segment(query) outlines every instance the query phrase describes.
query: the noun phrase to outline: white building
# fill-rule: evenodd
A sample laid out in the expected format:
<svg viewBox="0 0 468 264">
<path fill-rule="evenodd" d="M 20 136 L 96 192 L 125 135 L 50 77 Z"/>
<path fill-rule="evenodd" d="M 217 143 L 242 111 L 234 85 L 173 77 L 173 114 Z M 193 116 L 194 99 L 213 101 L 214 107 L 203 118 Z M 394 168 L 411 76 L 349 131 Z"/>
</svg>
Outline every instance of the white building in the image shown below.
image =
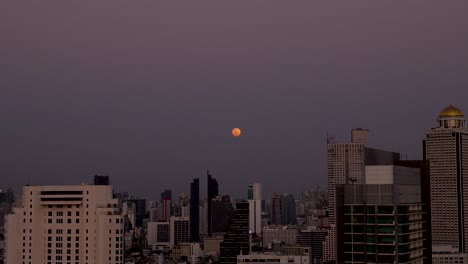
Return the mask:
<svg viewBox="0 0 468 264">
<path fill-rule="evenodd" d="M 123 218 L 118 205 L 118 200 L 113 198 L 113 191 L 110 185 L 77 185 L 75 186 L 27 186 L 23 187 L 22 205 L 13 209 L 13 213 L 6 217 L 6 264 L 39 263 L 53 264 L 64 263 L 92 263 L 96 264 L 123 263 L 124 248 L 123 235 Z"/>
<path fill-rule="evenodd" d="M 149 247 L 150 245 L 153 249 L 160 248 L 170 247 L 170 223 L 168 222 L 148 222 L 147 237 L 147 242 Z"/>
<path fill-rule="evenodd" d="M 297 237 L 299 232 L 297 228 L 293 227 L 283 226 L 271 226 L 269 227 L 264 227 L 262 231 L 262 238 L 264 247 L 270 247 L 273 242 L 281 242 L 285 244 L 286 245 L 293 245 L 297 244 Z"/>
<path fill-rule="evenodd" d="M 449 245 L 461 252 L 468 253 L 468 199 L 468 181 L 466 180 L 468 176 L 468 130 L 463 112 L 453 106 L 449 106 L 441 111 L 437 120 L 438 125 L 428 133 L 424 142 L 425 148 L 425 157 L 430 163 L 430 180 L 432 241 L 434 245 Z"/>
<path fill-rule="evenodd" d="M 249 185 L 248 193 L 249 211 L 249 228 L 252 233 L 256 233 L 261 236 L 262 220 L 262 192 L 260 183 L 254 183 Z"/>
<path fill-rule="evenodd" d="M 328 234 L 325 239 L 323 243 L 323 261 L 326 262 L 334 261 L 336 257 L 336 228 L 335 224 L 331 224 L 328 230 Z"/>
</svg>

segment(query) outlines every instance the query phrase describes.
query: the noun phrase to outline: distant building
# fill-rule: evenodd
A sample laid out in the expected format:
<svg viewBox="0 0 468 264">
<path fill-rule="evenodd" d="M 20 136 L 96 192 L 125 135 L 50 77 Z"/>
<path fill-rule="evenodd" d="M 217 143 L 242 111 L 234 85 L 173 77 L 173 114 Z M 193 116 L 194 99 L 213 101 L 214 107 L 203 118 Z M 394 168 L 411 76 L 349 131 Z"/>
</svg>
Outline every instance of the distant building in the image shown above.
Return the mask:
<svg viewBox="0 0 468 264">
<path fill-rule="evenodd" d="M 283 199 L 282 195 L 278 193 L 274 193 L 272 198 L 271 205 L 271 224 L 274 225 L 281 225 L 282 223 L 283 203 Z"/>
<path fill-rule="evenodd" d="M 286 225 L 297 225 L 296 203 L 292 194 L 288 193 L 283 196 L 282 205 L 282 210 L 281 217 L 282 219 L 281 224 Z"/>
<path fill-rule="evenodd" d="M 200 212 L 199 199 L 200 201 L 199 192 L 199 179 L 197 178 L 192 181 L 192 182 L 190 186 L 190 219 L 190 242 L 199 242 L 200 240 Z"/>
<path fill-rule="evenodd" d="M 262 221 L 262 191 L 260 183 L 254 183 L 249 185 L 248 193 L 249 211 L 249 228 L 252 233 L 256 233 L 257 235 L 261 235 Z"/>
<path fill-rule="evenodd" d="M 220 253 L 220 245 L 224 238 L 222 235 L 218 235 L 218 236 L 209 237 L 205 237 L 204 242 L 204 251 L 208 253 L 211 252 L 213 252 L 219 255 Z"/>
<path fill-rule="evenodd" d="M 171 246 L 176 245 L 180 243 L 185 243 L 189 242 L 189 236 L 190 232 L 189 223 L 189 218 L 183 217 L 171 217 L 170 220 L 170 242 Z"/>
<path fill-rule="evenodd" d="M 234 213 L 234 209 L 229 195 L 222 195 L 224 196 L 219 196 L 212 198 L 211 204 L 212 214 L 212 232 L 213 234 L 226 232 L 230 219 Z"/>
<path fill-rule="evenodd" d="M 286 248 L 282 248 L 282 252 L 268 253 L 251 253 L 247 255 L 237 255 L 237 263 L 239 264 L 243 263 L 274 264 L 310 264 L 310 249 L 302 247 L 288 247 Z"/>
<path fill-rule="evenodd" d="M 113 198 L 112 186 L 106 185 L 82 185 L 58 186 L 23 186 L 22 204 L 13 209 L 13 213 L 8 215 L 6 219 L 6 264 L 33 263 L 64 263 L 71 262 L 104 264 L 113 263 L 122 263 L 124 254 L 123 250 L 124 244 L 123 219 L 118 200 Z"/>
<path fill-rule="evenodd" d="M 167 200 L 172 201 L 172 190 L 170 189 L 165 189 L 161 194 L 161 201 Z"/>
<path fill-rule="evenodd" d="M 145 218 L 146 212 L 146 200 L 144 199 L 130 199 L 129 201 L 133 202 L 135 205 L 135 223 L 134 228 L 137 227 L 143 227 L 143 219 Z"/>
<path fill-rule="evenodd" d="M 217 196 L 219 195 L 218 184 L 217 180 L 212 177 L 212 175 L 207 172 L 207 188 L 208 192 L 207 211 L 207 234 L 208 236 L 212 236 L 212 220 L 213 222 L 212 215 L 212 199 Z"/>
<path fill-rule="evenodd" d="M 249 204 L 246 202 L 240 202 L 236 204 L 236 209 L 234 214 L 229 223 L 228 228 L 223 241 L 220 245 L 220 264 L 233 264 L 237 263 L 237 256 L 245 253 L 246 255 L 249 251 Z"/>
<path fill-rule="evenodd" d="M 311 263 L 322 264 L 323 262 L 323 250 L 325 239 L 328 234 L 328 230 L 301 230 L 298 235 L 297 242 L 300 246 L 307 247 L 311 249 Z"/>
<path fill-rule="evenodd" d="M 437 120 L 437 127 L 432 129 L 427 135 L 424 141 L 424 158 L 430 162 L 431 213 L 432 229 L 432 237 L 433 245 L 448 245 L 459 252 L 468 253 L 468 200 L 465 198 L 468 197 L 468 153 L 468 130 L 463 112 L 454 106 L 450 105 L 441 111 Z"/>
<path fill-rule="evenodd" d="M 283 243 L 287 245 L 293 245 L 297 244 L 298 231 L 297 227 L 279 226 L 268 226 L 263 228 L 262 236 L 263 244 L 264 247 L 270 247 L 273 242 L 276 241 Z"/>
<path fill-rule="evenodd" d="M 166 248 L 170 247 L 170 222 L 150 222 L 148 223 L 147 234 L 147 240 L 148 246 L 150 246 L 153 248 L 168 247 Z"/>
</svg>

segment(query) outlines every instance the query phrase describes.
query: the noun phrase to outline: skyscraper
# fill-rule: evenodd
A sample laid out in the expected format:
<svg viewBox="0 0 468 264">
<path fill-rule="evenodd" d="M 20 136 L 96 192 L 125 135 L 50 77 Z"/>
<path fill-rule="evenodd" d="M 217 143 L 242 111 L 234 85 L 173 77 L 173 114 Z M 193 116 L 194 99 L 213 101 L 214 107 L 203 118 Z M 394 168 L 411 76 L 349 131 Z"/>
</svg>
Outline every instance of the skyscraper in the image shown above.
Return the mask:
<svg viewBox="0 0 468 264">
<path fill-rule="evenodd" d="M 246 202 L 240 202 L 236 204 L 236 209 L 234 214 L 231 218 L 229 222 L 228 228 L 223 241 L 220 246 L 220 264 L 237 264 L 237 256 L 241 254 L 249 254 L 249 204 Z"/>
<path fill-rule="evenodd" d="M 170 217 L 170 242 L 171 246 L 177 245 L 180 243 L 189 242 L 189 238 L 190 228 L 189 219 L 186 217 Z"/>
<path fill-rule="evenodd" d="M 234 212 L 234 209 L 229 195 L 221 195 L 223 196 L 218 196 L 212 199 L 212 208 L 211 206 L 212 212 L 212 234 L 218 233 L 222 233 L 226 232 L 230 218 L 231 218 Z"/>
<path fill-rule="evenodd" d="M 420 168 L 386 165 L 378 165 L 376 166 L 366 166 L 365 184 L 352 184 L 336 185 L 337 203 L 336 211 L 337 215 L 338 251 L 337 263 L 424 263 L 424 235 L 427 230 L 423 229 L 423 217 L 421 187 L 421 172 Z"/>
<path fill-rule="evenodd" d="M 13 209 L 13 213 L 8 215 L 6 221 L 6 239 L 7 243 L 6 264 L 31 263 L 94 263 L 98 264 L 123 263 L 123 254 L 124 223 L 117 199 L 113 199 L 113 191 L 110 185 L 75 185 L 73 186 L 27 186 L 23 187 L 22 205 Z"/>
<path fill-rule="evenodd" d="M 161 201 L 168 200 L 172 201 L 172 190 L 168 189 L 165 189 L 161 194 Z"/>
<path fill-rule="evenodd" d="M 212 175 L 207 170 L 207 188 L 208 193 L 207 214 L 207 228 L 208 228 L 207 232 L 208 236 L 212 236 L 212 199 L 217 196 L 219 195 L 218 190 L 218 183 L 216 179 L 212 178 Z"/>
<path fill-rule="evenodd" d="M 199 242 L 200 240 L 200 234 L 199 230 L 200 222 L 200 216 L 199 211 L 200 213 L 199 202 L 200 198 L 199 197 L 199 178 L 195 178 L 191 184 L 190 203 L 190 242 Z"/>
<path fill-rule="evenodd" d="M 432 223 L 432 237 L 433 245 L 449 245 L 461 252 L 468 253 L 468 132 L 463 112 L 451 105 L 441 111 L 437 120 L 437 127 L 433 128 L 427 135 L 424 141 L 424 158 L 430 162 L 431 213 Z"/>
<path fill-rule="evenodd" d="M 282 214 L 283 213 L 282 206 L 283 208 L 282 201 L 283 203 L 282 195 L 278 193 L 274 193 L 272 198 L 271 207 L 271 224 L 276 225 L 281 225 L 282 223 Z"/>
<path fill-rule="evenodd" d="M 249 185 L 248 193 L 249 211 L 249 228 L 252 233 L 261 234 L 262 220 L 262 191 L 260 183 L 254 183 Z"/>
<path fill-rule="evenodd" d="M 364 129 L 354 129 L 351 133 L 351 143 L 335 143 L 333 138 L 328 138 L 327 146 L 328 152 L 328 206 L 330 229 L 330 235 L 327 239 L 330 245 L 336 245 L 336 237 L 332 237 L 337 233 L 332 228 L 337 220 L 335 217 L 336 204 L 335 189 L 337 184 L 365 184 L 365 165 L 392 165 L 395 160 L 399 160 L 400 153 L 396 153 L 367 147 L 367 137 L 368 131 Z M 328 255 L 324 255 L 324 260 L 328 259 Z M 330 248 L 330 253 L 336 249 Z"/>
<path fill-rule="evenodd" d="M 287 193 L 283 196 L 282 207 L 282 221 L 281 221 L 283 225 L 297 225 L 296 204 L 295 200 L 292 194 L 288 193 Z"/>
</svg>

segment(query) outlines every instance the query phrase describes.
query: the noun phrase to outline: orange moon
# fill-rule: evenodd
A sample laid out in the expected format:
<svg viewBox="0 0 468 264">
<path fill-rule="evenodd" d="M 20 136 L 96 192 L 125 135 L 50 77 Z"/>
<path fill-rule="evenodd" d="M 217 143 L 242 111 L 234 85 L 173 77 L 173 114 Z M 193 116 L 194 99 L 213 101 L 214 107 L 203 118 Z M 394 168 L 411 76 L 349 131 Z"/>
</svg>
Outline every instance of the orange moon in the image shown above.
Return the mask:
<svg viewBox="0 0 468 264">
<path fill-rule="evenodd" d="M 241 134 L 241 130 L 238 128 L 234 128 L 232 131 L 232 135 L 235 137 L 239 137 Z"/>
</svg>

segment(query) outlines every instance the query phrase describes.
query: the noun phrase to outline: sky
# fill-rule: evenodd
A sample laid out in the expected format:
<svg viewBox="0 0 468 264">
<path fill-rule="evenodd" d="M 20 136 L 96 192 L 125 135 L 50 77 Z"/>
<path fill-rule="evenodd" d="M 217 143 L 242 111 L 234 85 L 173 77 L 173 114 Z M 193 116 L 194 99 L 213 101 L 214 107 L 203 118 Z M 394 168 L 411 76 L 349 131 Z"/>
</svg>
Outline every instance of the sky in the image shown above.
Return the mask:
<svg viewBox="0 0 468 264">
<path fill-rule="evenodd" d="M 0 189 L 12 188 L 19 191 L 22 185 L 68 184 L 91 183 L 93 174 L 109 175 L 116 191 L 127 191 L 139 197 L 158 199 L 162 190 L 168 188 L 188 194 L 190 181 L 198 176 L 205 186 L 207 168 L 220 183 L 220 192 L 246 198 L 249 182 L 263 183 L 264 198 L 270 198 L 274 191 L 296 193 L 305 188 L 317 185 L 326 186 L 326 133 L 343 142 L 348 142 L 351 128 L 360 127 L 370 129 L 370 146 L 403 153 L 410 159 L 422 158 L 421 140 L 435 123 L 439 110 L 452 103 L 468 114 L 468 1 L 278 1 L 203 1 L 116 0 L 78 1 L 45 0 L 41 1 L 0 1 Z M 242 129 L 242 135 L 236 139 L 230 135 L 233 127 Z"/>
</svg>

